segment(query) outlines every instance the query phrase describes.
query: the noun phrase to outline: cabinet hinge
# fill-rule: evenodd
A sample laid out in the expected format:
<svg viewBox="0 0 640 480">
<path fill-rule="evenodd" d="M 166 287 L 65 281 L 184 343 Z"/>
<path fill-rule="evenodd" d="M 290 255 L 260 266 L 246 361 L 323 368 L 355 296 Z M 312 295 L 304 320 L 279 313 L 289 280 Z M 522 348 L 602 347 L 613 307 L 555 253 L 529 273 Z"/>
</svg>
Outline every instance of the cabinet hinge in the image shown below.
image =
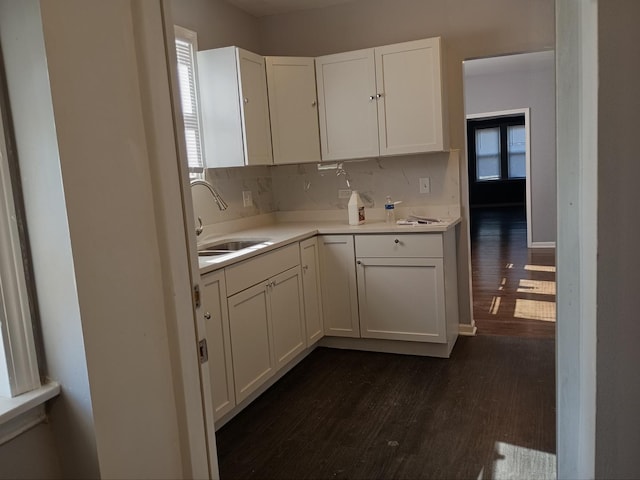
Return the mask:
<svg viewBox="0 0 640 480">
<path fill-rule="evenodd" d="M 207 343 L 206 339 L 203 339 L 199 341 L 198 346 L 198 351 L 200 364 L 203 364 L 208 361 L 208 352 Z"/>
<path fill-rule="evenodd" d="M 197 284 L 193 286 L 193 301 L 196 309 L 201 307 L 201 300 L 200 289 L 198 284 Z"/>
</svg>

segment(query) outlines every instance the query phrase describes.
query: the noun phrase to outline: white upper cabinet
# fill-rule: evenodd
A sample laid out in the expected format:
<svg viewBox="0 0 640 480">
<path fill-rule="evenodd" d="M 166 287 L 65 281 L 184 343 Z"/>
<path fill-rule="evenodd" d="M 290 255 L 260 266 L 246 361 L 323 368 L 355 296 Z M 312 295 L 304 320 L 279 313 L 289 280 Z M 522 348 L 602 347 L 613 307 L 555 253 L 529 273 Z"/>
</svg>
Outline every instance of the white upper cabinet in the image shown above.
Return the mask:
<svg viewBox="0 0 640 480">
<path fill-rule="evenodd" d="M 443 105 L 441 43 L 440 38 L 434 38 L 321 57 L 316 59 L 322 156 L 322 160 L 331 160 L 442 151 L 447 148 L 445 109 Z"/>
<path fill-rule="evenodd" d="M 442 102 L 443 97 L 441 72 L 440 37 L 375 48 L 377 93 L 378 121 L 380 155 L 394 155 L 445 150 L 444 125 Z"/>
<path fill-rule="evenodd" d="M 285 164 L 311 162 L 317 162 L 321 161 L 318 119 L 316 85 L 314 59 L 306 57 L 265 57 L 266 67 L 274 164 Z"/>
<path fill-rule="evenodd" d="M 198 71 L 202 119 L 203 123 L 204 157 L 208 168 L 253 165 L 268 165 L 273 163 L 265 65 L 263 57 L 236 47 L 227 47 L 198 52 Z"/>
<path fill-rule="evenodd" d="M 322 160 L 331 160 L 379 156 L 374 50 L 367 49 L 358 51 L 330 55 L 316 58 L 316 68 L 322 153 Z"/>
</svg>

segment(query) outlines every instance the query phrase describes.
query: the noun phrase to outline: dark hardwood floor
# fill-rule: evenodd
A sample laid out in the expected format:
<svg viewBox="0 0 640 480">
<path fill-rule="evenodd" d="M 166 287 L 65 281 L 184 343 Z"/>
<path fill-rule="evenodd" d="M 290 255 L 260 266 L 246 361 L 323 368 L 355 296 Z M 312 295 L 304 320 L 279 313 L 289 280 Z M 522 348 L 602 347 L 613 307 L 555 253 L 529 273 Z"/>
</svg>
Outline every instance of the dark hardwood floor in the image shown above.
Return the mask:
<svg viewBox="0 0 640 480">
<path fill-rule="evenodd" d="M 503 335 L 554 338 L 556 313 L 555 306 L 555 249 L 527 249 L 526 217 L 524 207 L 502 207 L 493 208 L 473 209 L 471 215 L 471 233 L 473 308 L 474 317 L 479 334 Z"/>
<path fill-rule="evenodd" d="M 472 224 L 472 254 L 474 293 L 474 313 L 478 327 L 478 337 L 459 337 L 450 359 L 445 359 L 319 348 L 216 433 L 221 480 L 248 479 L 555 479 L 555 359 L 554 330 L 555 273 L 553 251 L 529 251 L 526 247 L 526 224 L 521 212 L 503 212 L 499 215 L 489 214 Z"/>
<path fill-rule="evenodd" d="M 216 434 L 221 479 L 310 479 L 315 478 L 392 479 L 520 479 L 555 478 L 554 340 L 493 336 L 459 338 L 451 358 L 445 359 L 319 348 Z"/>
</svg>

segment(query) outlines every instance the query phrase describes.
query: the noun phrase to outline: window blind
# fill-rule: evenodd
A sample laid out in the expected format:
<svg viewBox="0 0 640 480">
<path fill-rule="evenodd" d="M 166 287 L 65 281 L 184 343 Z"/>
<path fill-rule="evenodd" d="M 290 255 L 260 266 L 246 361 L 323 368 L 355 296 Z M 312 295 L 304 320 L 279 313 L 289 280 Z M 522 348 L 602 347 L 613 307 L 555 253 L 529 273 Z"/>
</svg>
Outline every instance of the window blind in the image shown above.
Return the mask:
<svg viewBox="0 0 640 480">
<path fill-rule="evenodd" d="M 198 108 L 196 78 L 195 73 L 195 51 L 193 43 L 188 40 L 180 38 L 176 38 L 177 65 L 179 78 L 180 96 L 183 116 L 188 164 L 189 173 L 202 173 L 204 169 L 203 152 L 201 137 L 201 126 Z"/>
</svg>

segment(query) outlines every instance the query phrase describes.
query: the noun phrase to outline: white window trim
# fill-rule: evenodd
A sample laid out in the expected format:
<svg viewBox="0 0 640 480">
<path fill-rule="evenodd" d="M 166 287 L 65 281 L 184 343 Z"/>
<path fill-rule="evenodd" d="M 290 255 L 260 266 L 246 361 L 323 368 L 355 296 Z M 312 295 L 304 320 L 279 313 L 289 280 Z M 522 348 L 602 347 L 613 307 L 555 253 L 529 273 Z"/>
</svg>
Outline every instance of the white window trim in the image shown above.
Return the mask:
<svg viewBox="0 0 640 480">
<path fill-rule="evenodd" d="M 46 416 L 43 404 L 60 393 L 60 386 L 55 381 L 41 385 L 33 333 L 31 312 L 22 257 L 22 247 L 14 200 L 5 136 L 4 112 L 0 112 L 0 445 L 6 443 L 45 420 Z"/>
<path fill-rule="evenodd" d="M 7 150 L 4 135 L 5 130 L 2 116 L 0 116 L 0 186 L 2 190 L 0 197 L 0 300 L 3 304 L 0 308 L 0 354 L 2 358 L 0 365 L 0 397 L 14 397 L 40 387 L 40 379 L 32 327 L 32 320 L 22 258 L 22 250 L 13 197 Z"/>
<path fill-rule="evenodd" d="M 197 53 L 198 49 L 197 37 L 197 33 L 193 31 L 174 24 L 174 33 L 176 40 L 181 40 L 191 44 L 193 51 L 192 61 L 195 93 L 195 107 L 197 119 L 199 135 L 200 160 L 202 167 L 198 168 L 188 167 L 188 170 L 190 179 L 199 178 L 204 178 L 204 170 L 206 167 L 204 145 L 202 134 L 203 125 L 200 106 L 200 102 L 198 82 Z"/>
</svg>

